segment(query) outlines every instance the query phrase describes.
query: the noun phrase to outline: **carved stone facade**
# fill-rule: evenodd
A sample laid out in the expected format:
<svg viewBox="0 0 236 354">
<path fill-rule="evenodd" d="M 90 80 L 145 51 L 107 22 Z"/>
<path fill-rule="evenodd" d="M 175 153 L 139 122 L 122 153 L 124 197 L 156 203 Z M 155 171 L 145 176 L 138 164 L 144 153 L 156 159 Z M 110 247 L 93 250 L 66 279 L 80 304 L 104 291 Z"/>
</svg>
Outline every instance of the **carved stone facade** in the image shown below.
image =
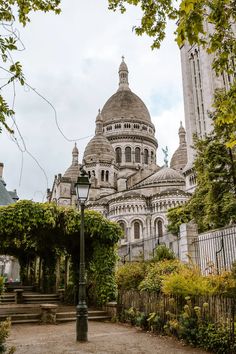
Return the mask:
<svg viewBox="0 0 236 354">
<path fill-rule="evenodd" d="M 176 237 L 167 233 L 167 222 L 166 213 L 169 208 L 185 203 L 190 195 L 185 192 L 185 179 L 181 172 L 187 161 L 187 149 L 185 139 L 185 131 L 181 124 L 179 132 L 180 144 L 172 159 L 172 169 L 167 166 L 161 167 L 156 164 L 156 153 L 158 145 L 155 135 L 155 128 L 152 122 L 148 109 L 140 98 L 130 90 L 128 80 L 128 68 L 123 59 L 119 69 L 119 86 L 117 92 L 108 99 L 103 108 L 98 114 L 96 121 L 95 135 L 85 148 L 82 164 L 90 178 L 91 186 L 86 208 L 99 211 L 110 220 L 118 222 L 124 231 L 124 237 L 121 241 L 119 251 L 123 260 L 132 260 L 142 255 L 147 259 L 158 243 L 164 243 L 171 248 L 177 248 Z M 76 201 L 74 183 L 79 175 L 78 151 L 76 145 L 73 150 L 72 164 L 63 176 L 59 174 L 55 178 L 52 189 L 48 191 L 48 200 L 65 205 L 75 205 Z"/>
</svg>

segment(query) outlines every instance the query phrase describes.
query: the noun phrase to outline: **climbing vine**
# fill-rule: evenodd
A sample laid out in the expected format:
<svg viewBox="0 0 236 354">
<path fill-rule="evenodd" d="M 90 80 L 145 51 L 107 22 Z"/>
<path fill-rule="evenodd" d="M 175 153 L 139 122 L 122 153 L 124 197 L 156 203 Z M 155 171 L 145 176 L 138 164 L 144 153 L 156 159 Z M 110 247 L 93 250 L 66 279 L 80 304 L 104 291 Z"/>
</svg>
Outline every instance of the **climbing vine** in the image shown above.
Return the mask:
<svg viewBox="0 0 236 354">
<path fill-rule="evenodd" d="M 74 279 L 78 279 L 80 228 L 80 212 L 72 207 L 61 207 L 51 203 L 35 203 L 31 201 L 20 201 L 15 204 L 4 207 L 0 207 L 0 253 L 12 255 L 18 258 L 22 271 L 21 276 L 23 280 L 27 277 L 25 269 L 29 264 L 32 266 L 38 256 L 42 261 L 45 279 L 51 280 L 55 278 L 55 269 L 58 256 L 63 255 L 70 255 L 73 263 Z M 121 235 L 122 231 L 119 225 L 107 220 L 98 212 L 86 210 L 85 213 L 85 243 L 86 263 L 90 276 L 94 279 L 96 284 L 95 289 L 98 301 L 103 302 L 108 300 L 114 298 L 116 291 L 114 275 L 114 269 L 117 257 L 115 246 Z M 44 286 L 49 290 L 48 286 Z"/>
</svg>

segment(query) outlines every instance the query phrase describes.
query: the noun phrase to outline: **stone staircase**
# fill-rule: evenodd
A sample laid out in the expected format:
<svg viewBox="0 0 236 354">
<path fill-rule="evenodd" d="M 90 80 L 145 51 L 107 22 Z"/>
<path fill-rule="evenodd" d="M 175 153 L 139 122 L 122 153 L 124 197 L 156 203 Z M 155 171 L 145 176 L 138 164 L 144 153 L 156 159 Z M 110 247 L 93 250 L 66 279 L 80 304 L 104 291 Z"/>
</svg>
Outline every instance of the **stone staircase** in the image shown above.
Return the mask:
<svg viewBox="0 0 236 354">
<path fill-rule="evenodd" d="M 57 313 L 57 322 L 61 323 L 62 322 L 76 321 L 76 311 L 75 307 L 71 307 L 69 308 L 65 306 L 66 307 L 60 307 Z M 99 310 L 93 309 L 89 309 L 88 312 L 88 320 L 97 321 L 107 321 L 111 320 L 111 316 L 108 315 L 106 311 Z"/>
<path fill-rule="evenodd" d="M 54 304 L 58 305 L 56 313 L 56 322 L 59 323 L 67 322 L 76 320 L 76 310 L 75 306 L 67 306 L 60 303 L 59 295 L 55 294 L 45 294 L 35 293 L 29 292 L 31 293 L 24 293 L 22 299 L 23 297 L 23 304 L 16 304 L 16 298 L 14 293 L 5 293 L 1 296 L 0 301 L 0 321 L 10 318 L 12 324 L 33 323 L 39 323 L 41 318 L 41 309 L 40 305 L 47 304 Z M 88 320 L 99 321 L 108 321 L 112 318 L 105 311 L 95 309 L 88 309 Z"/>
<path fill-rule="evenodd" d="M 1 295 L 0 296 L 0 307 L 1 305 L 2 304 L 10 304 L 15 303 L 16 299 L 15 301 L 15 293 L 5 293 Z"/>
<path fill-rule="evenodd" d="M 40 323 L 40 305 L 34 306 L 35 307 L 24 305 L 16 305 L 10 307 L 4 308 L 0 307 L 1 314 L 0 315 L 0 321 L 4 321 L 8 318 L 10 318 L 12 324 L 35 323 Z M 74 305 L 69 307 L 67 306 L 59 306 L 56 316 L 56 323 L 62 323 L 76 320 L 76 313 Z M 109 321 L 111 318 L 105 311 L 99 310 L 88 310 L 88 320 L 95 321 Z"/>
<path fill-rule="evenodd" d="M 24 294 L 23 295 L 23 303 L 26 304 L 42 304 L 47 303 L 54 304 L 58 304 L 60 303 L 60 299 L 58 294 L 49 294 L 31 293 L 26 293 Z"/>
</svg>

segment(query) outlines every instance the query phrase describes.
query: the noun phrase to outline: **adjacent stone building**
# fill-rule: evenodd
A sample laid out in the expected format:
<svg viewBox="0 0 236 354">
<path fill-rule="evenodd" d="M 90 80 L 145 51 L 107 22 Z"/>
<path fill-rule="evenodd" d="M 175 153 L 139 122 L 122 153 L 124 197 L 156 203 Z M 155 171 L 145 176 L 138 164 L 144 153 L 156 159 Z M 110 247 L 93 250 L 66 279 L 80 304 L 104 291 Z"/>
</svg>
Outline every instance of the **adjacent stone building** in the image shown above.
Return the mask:
<svg viewBox="0 0 236 354">
<path fill-rule="evenodd" d="M 97 116 L 96 121 L 95 134 L 85 148 L 82 164 L 89 176 L 91 184 L 87 208 L 101 212 L 106 217 L 119 223 L 124 231 L 124 237 L 121 241 L 119 251 L 123 261 L 134 259 L 142 255 L 147 259 L 158 243 L 165 244 L 171 248 L 177 248 L 176 237 L 168 233 L 166 228 L 167 222 L 166 213 L 169 208 L 185 203 L 190 196 L 185 190 L 185 179 L 182 172 L 187 162 L 187 148 L 185 138 L 185 131 L 181 123 L 179 131 L 179 146 L 172 158 L 171 167 L 165 166 L 157 166 L 156 161 L 156 155 L 158 143 L 155 137 L 155 128 L 151 120 L 151 116 L 144 102 L 130 89 L 128 79 L 128 69 L 123 57 L 119 70 L 119 83 L 118 90 L 107 101 Z M 59 174 L 55 177 L 52 190 L 48 190 L 48 200 L 55 202 L 60 205 L 74 205 L 76 201 L 74 185 L 80 172 L 80 166 L 78 157 L 79 153 L 75 144 L 72 154 L 72 164 L 63 175 Z"/>
</svg>

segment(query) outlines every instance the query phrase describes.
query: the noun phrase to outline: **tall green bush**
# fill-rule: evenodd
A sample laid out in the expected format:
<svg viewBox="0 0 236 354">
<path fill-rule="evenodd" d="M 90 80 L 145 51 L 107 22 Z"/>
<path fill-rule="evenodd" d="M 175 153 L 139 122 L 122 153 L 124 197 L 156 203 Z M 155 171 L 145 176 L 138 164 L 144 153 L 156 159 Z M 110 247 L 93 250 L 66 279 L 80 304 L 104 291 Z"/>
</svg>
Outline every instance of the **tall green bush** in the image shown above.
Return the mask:
<svg viewBox="0 0 236 354">
<path fill-rule="evenodd" d="M 152 291 L 159 292 L 161 291 L 163 279 L 165 275 L 168 276 L 173 272 L 176 272 L 180 270 L 183 266 L 178 260 L 162 260 L 164 261 L 156 262 L 151 262 L 151 263 L 147 265 L 146 273 L 144 278 L 140 283 L 138 288 L 142 291 Z"/>
<path fill-rule="evenodd" d="M 116 272 L 116 280 L 118 288 L 118 289 L 123 290 L 133 290 L 131 289 L 137 290 L 141 281 L 144 279 L 146 271 L 147 266 L 145 262 L 133 262 L 131 263 L 127 263 L 119 267 L 118 268 Z"/>
</svg>

